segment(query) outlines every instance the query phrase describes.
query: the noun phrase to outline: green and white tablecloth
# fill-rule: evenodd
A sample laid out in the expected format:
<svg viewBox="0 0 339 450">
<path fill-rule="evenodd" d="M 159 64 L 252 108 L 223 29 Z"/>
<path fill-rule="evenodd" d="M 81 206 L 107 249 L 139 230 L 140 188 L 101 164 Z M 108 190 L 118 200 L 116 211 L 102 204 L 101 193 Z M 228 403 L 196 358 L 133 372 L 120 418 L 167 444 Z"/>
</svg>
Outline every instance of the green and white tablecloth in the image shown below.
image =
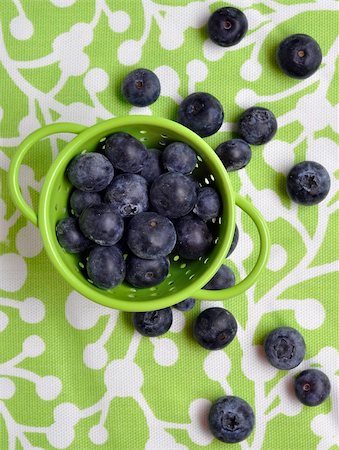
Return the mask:
<svg viewBox="0 0 339 450">
<path fill-rule="evenodd" d="M 151 450 L 218 449 L 229 448 L 211 436 L 205 420 L 211 402 L 225 393 L 240 396 L 254 406 L 257 428 L 246 442 L 231 448 L 277 450 L 333 450 L 338 447 L 338 264 L 338 133 L 338 2 L 333 0 L 235 0 L 231 2 L 175 0 L 1 0 L 0 5 L 0 255 L 0 449 Z M 255 105 L 267 106 L 277 116 L 279 129 L 275 139 L 265 146 L 254 147 L 252 160 L 246 169 L 230 174 L 234 190 L 249 198 L 267 220 L 273 243 L 269 262 L 256 285 L 244 295 L 224 302 L 200 302 L 189 314 L 174 311 L 174 323 L 167 335 L 147 340 L 134 332 L 129 314 L 99 306 L 77 294 L 56 272 L 44 252 L 38 229 L 22 217 L 9 198 L 7 175 L 11 157 L 25 136 L 46 124 L 65 120 L 90 126 L 101 120 L 131 114 L 145 114 L 174 119 L 180 99 L 195 91 L 206 91 L 218 97 L 225 109 L 225 124 L 217 134 L 205 140 L 213 147 L 234 135 L 235 123 L 243 109 Z M 277 44 L 290 33 L 307 33 L 318 41 L 324 54 L 321 68 L 310 78 L 300 82 L 287 77 L 276 66 L 274 55 Z M 298 207 L 289 200 L 285 191 L 285 175 L 292 165 L 305 159 L 318 161 L 328 169 L 333 187 L 325 201 L 314 207 Z M 194 342 L 191 333 L 192 323 L 200 310 L 212 305 L 222 305 L 234 314 L 240 327 L 235 341 L 223 351 L 209 352 Z M 272 368 L 262 355 L 262 339 L 272 328 L 285 325 L 295 327 L 303 334 L 307 345 L 306 359 L 301 366 L 287 373 Z M 25 198 L 36 207 L 45 172 L 70 135 L 58 135 L 42 141 L 25 160 L 19 177 Z M 212 44 L 207 38 L 205 25 L 212 10 L 228 4 L 243 9 L 249 20 L 249 32 L 237 46 L 225 49 Z M 157 72 L 163 90 L 157 102 L 141 110 L 124 102 L 119 91 L 122 78 L 135 67 L 145 67 Z M 292 393 L 293 375 L 310 366 L 322 368 L 332 382 L 332 397 L 316 409 L 301 406 Z M 253 223 L 238 211 L 239 245 L 229 261 L 239 281 L 253 267 L 258 251 L 258 239 Z"/>
</svg>

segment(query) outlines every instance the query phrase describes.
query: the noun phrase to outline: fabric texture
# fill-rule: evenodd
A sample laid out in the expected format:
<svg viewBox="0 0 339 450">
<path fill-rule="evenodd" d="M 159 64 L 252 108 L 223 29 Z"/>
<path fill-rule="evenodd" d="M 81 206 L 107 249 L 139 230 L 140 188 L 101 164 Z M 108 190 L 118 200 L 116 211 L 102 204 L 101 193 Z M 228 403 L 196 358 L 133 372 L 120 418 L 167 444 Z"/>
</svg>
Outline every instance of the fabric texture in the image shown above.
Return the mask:
<svg viewBox="0 0 339 450">
<path fill-rule="evenodd" d="M 225 394 L 237 395 L 253 406 L 257 425 L 248 440 L 231 448 L 260 450 L 333 450 L 338 447 L 338 375 L 339 371 L 338 334 L 338 143 L 338 1 L 331 0 L 243 0 L 226 2 L 210 0 L 2 0 L 0 6 L 0 375 L 0 450 L 30 449 L 189 450 L 229 448 L 212 437 L 206 424 L 210 403 Z M 264 146 L 252 146 L 252 160 L 246 168 L 230 174 L 233 189 L 255 204 L 268 223 L 272 241 L 270 260 L 255 286 L 242 295 L 223 302 L 201 301 L 187 314 L 175 310 L 172 329 L 162 337 L 148 339 L 133 331 L 130 314 L 99 306 L 73 291 L 55 270 L 44 251 L 39 230 L 19 213 L 9 195 L 7 177 L 11 157 L 26 135 L 47 124 L 64 121 L 90 126 L 100 121 L 131 114 L 147 114 L 175 120 L 179 102 L 194 91 L 207 91 L 219 99 L 225 110 L 225 121 L 219 132 L 205 140 L 213 147 L 236 135 L 236 122 L 243 109 L 256 105 L 267 107 L 276 115 L 279 129 L 274 139 Z M 280 40 L 293 33 L 307 33 L 317 40 L 323 52 L 322 67 L 310 78 L 300 81 L 284 76 L 275 63 L 275 51 Z M 286 174 L 293 164 L 305 160 L 315 160 L 328 169 L 332 187 L 326 199 L 316 207 L 303 207 L 291 203 L 285 191 Z M 222 351 L 208 352 L 192 340 L 192 324 L 201 309 L 216 305 L 230 309 L 239 324 L 236 339 Z M 278 326 L 292 326 L 301 332 L 308 348 L 302 365 L 286 373 L 270 366 L 263 355 L 262 344 L 267 333 Z M 25 200 L 37 208 L 39 193 L 51 161 L 72 137 L 69 133 L 42 140 L 26 157 L 19 177 Z M 206 24 L 212 11 L 229 4 L 245 11 L 250 30 L 236 47 L 220 48 L 207 39 Z M 145 67 L 157 73 L 161 83 L 161 96 L 153 105 L 139 109 L 124 102 L 119 89 L 124 76 L 136 67 Z M 333 393 L 325 403 L 312 409 L 302 405 L 293 394 L 293 377 L 307 367 L 318 367 L 329 376 Z M 254 266 L 259 247 L 256 229 L 246 214 L 237 211 L 240 242 L 228 261 L 239 282 Z"/>
</svg>

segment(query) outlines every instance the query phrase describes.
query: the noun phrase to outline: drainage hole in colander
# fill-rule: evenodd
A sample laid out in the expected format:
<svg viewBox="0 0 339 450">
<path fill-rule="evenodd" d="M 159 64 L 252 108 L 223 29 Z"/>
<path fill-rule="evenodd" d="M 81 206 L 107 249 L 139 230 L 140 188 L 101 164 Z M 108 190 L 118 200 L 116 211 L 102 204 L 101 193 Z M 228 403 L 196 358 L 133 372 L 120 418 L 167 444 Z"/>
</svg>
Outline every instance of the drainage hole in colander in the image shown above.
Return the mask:
<svg viewBox="0 0 339 450">
<path fill-rule="evenodd" d="M 104 138 L 101 138 L 99 142 L 104 142 L 106 139 L 106 137 L 102 137 Z"/>
<path fill-rule="evenodd" d="M 175 290 L 176 288 L 177 287 L 174 286 L 170 287 L 169 292 L 170 290 L 170 292 Z"/>
<path fill-rule="evenodd" d="M 203 263 L 206 264 L 208 263 L 209 259 L 210 258 L 206 258 Z"/>
<path fill-rule="evenodd" d="M 152 287 L 151 286 L 150 291 L 155 291 L 158 289 L 156 287 Z"/>
<path fill-rule="evenodd" d="M 210 182 L 208 178 L 207 177 L 203 180 L 206 182 L 204 183 L 208 185 Z"/>
<path fill-rule="evenodd" d="M 83 263 L 81 262 L 78 263 L 79 267 L 84 268 L 85 267 Z"/>
<path fill-rule="evenodd" d="M 214 174 L 210 174 L 210 179 L 213 181 L 215 181 L 215 179 L 213 175 Z"/>
<path fill-rule="evenodd" d="M 220 216 L 218 220 L 219 224 L 223 223 L 222 222 L 222 218 Z"/>
<path fill-rule="evenodd" d="M 83 154 L 89 152 L 87 151 L 89 150 L 85 149 L 80 153 Z"/>
<path fill-rule="evenodd" d="M 139 139 L 141 140 L 140 141 L 144 142 L 148 140 L 148 138 L 147 137 L 143 137 Z"/>
<path fill-rule="evenodd" d="M 166 145 L 166 142 L 161 140 L 159 141 L 159 145 L 164 146 Z"/>
<path fill-rule="evenodd" d="M 142 134 L 146 134 L 147 132 L 147 130 L 140 130 L 141 135 Z"/>
<path fill-rule="evenodd" d="M 187 275 L 191 273 L 191 269 L 189 269 L 184 273 Z"/>
<path fill-rule="evenodd" d="M 154 292 L 149 295 L 152 297 L 154 297 L 158 295 L 157 292 Z"/>
<path fill-rule="evenodd" d="M 195 274 L 192 274 L 189 278 L 190 280 L 194 278 L 195 276 Z"/>
<path fill-rule="evenodd" d="M 166 139 L 169 137 L 165 134 L 161 134 L 161 136 L 162 138 Z"/>
<path fill-rule="evenodd" d="M 173 285 L 174 283 L 173 279 L 172 281 L 170 281 L 169 280 L 168 285 Z"/>
<path fill-rule="evenodd" d="M 214 223 L 216 223 L 216 218 L 212 218 L 211 222 Z"/>
<path fill-rule="evenodd" d="M 135 294 L 129 294 L 128 297 L 130 298 L 134 298 L 135 296 Z"/>
<path fill-rule="evenodd" d="M 166 277 L 166 278 L 170 278 L 172 275 L 173 274 L 169 273 L 168 274 Z"/>
<path fill-rule="evenodd" d="M 217 237 L 214 241 L 214 242 L 216 245 L 219 239 L 219 237 Z"/>
<path fill-rule="evenodd" d="M 186 263 L 182 263 L 180 266 L 181 269 L 184 269 L 186 267 Z"/>
<path fill-rule="evenodd" d="M 130 291 L 135 293 L 136 291 L 137 293 L 137 290 L 133 288 L 130 288 Z"/>
<path fill-rule="evenodd" d="M 93 281 L 92 280 L 88 278 L 87 281 L 92 284 L 93 284 Z"/>
<path fill-rule="evenodd" d="M 202 162 L 203 161 L 200 155 L 198 155 L 197 158 L 198 161 Z"/>
<path fill-rule="evenodd" d="M 175 255 L 173 258 L 174 261 L 178 261 L 180 257 L 178 256 L 180 255 Z"/>
</svg>

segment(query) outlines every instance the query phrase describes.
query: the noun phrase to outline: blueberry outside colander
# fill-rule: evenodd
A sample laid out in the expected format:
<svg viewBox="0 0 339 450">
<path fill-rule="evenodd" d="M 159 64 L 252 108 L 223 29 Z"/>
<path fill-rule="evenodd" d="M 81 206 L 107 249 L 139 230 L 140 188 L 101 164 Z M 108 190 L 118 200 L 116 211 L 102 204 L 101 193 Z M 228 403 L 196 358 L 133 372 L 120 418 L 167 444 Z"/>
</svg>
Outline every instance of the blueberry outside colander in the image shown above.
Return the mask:
<svg viewBox="0 0 339 450">
<path fill-rule="evenodd" d="M 258 211 L 246 200 L 233 192 L 229 177 L 223 165 L 215 153 L 205 141 L 189 129 L 175 122 L 165 119 L 146 116 L 130 116 L 108 120 L 88 128 L 84 126 L 70 123 L 57 123 L 43 127 L 29 135 L 20 145 L 11 162 L 9 173 L 9 187 L 14 202 L 26 218 L 39 227 L 46 252 L 57 270 L 72 287 L 86 297 L 102 305 L 126 311 L 147 311 L 159 309 L 173 305 L 188 297 L 199 299 L 221 300 L 239 295 L 249 288 L 256 280 L 267 261 L 270 246 L 267 225 Z M 96 287 L 87 279 L 85 269 L 78 255 L 66 253 L 60 246 L 57 240 L 55 231 L 57 222 L 68 215 L 68 200 L 72 187 L 65 173 L 68 164 L 77 154 L 96 150 L 100 141 L 110 134 L 119 131 L 128 132 L 150 148 L 162 148 L 170 142 L 175 141 L 185 142 L 197 152 L 198 165 L 194 172 L 202 185 L 214 186 L 219 192 L 222 200 L 222 212 L 213 225 L 216 238 L 215 245 L 208 255 L 196 261 L 185 261 L 173 252 L 170 256 L 171 265 L 169 275 L 160 285 L 149 288 L 134 288 L 126 283 L 109 290 L 103 290 Z M 238 284 L 225 290 L 201 290 L 217 271 L 225 259 L 231 244 L 235 227 L 235 204 L 243 209 L 253 220 L 258 230 L 260 238 L 260 252 L 256 263 L 250 274 Z M 40 140 L 55 133 L 73 133 L 77 135 L 59 154 L 47 172 L 40 195 L 38 214 L 27 204 L 22 195 L 19 185 L 19 173 L 21 164 L 25 155 L 32 146 Z"/>
</svg>

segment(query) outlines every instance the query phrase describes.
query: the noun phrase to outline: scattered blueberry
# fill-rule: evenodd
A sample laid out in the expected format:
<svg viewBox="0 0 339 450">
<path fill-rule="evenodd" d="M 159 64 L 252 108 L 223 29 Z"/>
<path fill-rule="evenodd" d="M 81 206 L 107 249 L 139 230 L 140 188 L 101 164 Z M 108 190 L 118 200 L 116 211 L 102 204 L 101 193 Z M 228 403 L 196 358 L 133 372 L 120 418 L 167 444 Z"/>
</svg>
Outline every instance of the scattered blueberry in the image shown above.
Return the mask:
<svg viewBox="0 0 339 450">
<path fill-rule="evenodd" d="M 92 280 L 94 285 L 103 289 L 110 289 L 120 284 L 124 280 L 125 274 L 125 262 L 121 252 L 116 246 L 108 247 L 96 246 L 89 254 L 86 266 L 88 276 L 90 280 Z"/>
<path fill-rule="evenodd" d="M 175 227 L 177 234 L 177 244 L 176 249 L 178 253 L 182 258 L 190 260 L 195 260 L 207 254 L 212 245 L 213 237 L 205 222 L 198 217 L 192 215 L 188 215 L 177 220 Z"/>
<path fill-rule="evenodd" d="M 153 212 L 143 212 L 133 217 L 129 224 L 127 232 L 127 243 L 131 251 L 140 258 L 147 259 L 156 259 L 169 254 L 174 248 L 176 241 L 176 236 L 175 229 L 171 221 L 165 217 Z"/>
<path fill-rule="evenodd" d="M 224 113 L 222 106 L 216 98 L 210 94 L 202 92 L 197 92 L 186 97 L 179 106 L 177 121 L 202 137 L 207 137 L 217 132 L 223 123 Z"/>
<path fill-rule="evenodd" d="M 165 147 L 163 152 L 162 159 L 163 164 L 164 168 L 171 172 L 179 172 L 184 174 L 188 174 L 194 170 L 197 160 L 196 154 L 194 150 L 186 144 L 182 142 L 174 142 Z"/>
<path fill-rule="evenodd" d="M 122 218 L 118 211 L 114 210 L 107 204 L 103 204 L 99 205 L 94 205 L 90 206 L 83 211 L 79 219 L 79 226 L 84 235 L 96 243 L 103 246 L 111 246 L 118 242 L 123 235 L 124 227 L 124 223 Z"/>
<path fill-rule="evenodd" d="M 322 58 L 322 52 L 317 42 L 310 36 L 303 34 L 294 34 L 284 39 L 279 45 L 277 51 L 277 63 L 285 74 L 291 77 L 299 79 L 306 79 L 315 73 L 321 64 Z"/>
<path fill-rule="evenodd" d="M 114 168 L 108 159 L 102 154 L 94 152 L 90 152 L 78 155 L 72 159 L 67 169 L 67 175 L 72 185 L 81 190 L 91 192 L 97 192 L 106 188 L 113 178 L 114 174 Z"/>
<path fill-rule="evenodd" d="M 148 155 L 146 159 L 143 164 L 142 171 L 141 169 L 140 175 L 150 184 L 165 171 L 162 164 L 162 153 L 160 150 L 151 148 L 153 149 L 148 149 Z"/>
<path fill-rule="evenodd" d="M 196 184 L 188 176 L 175 172 L 169 172 L 161 175 L 153 181 L 150 191 L 150 200 L 154 208 L 158 213 L 171 218 L 176 218 L 184 216 L 192 210 L 196 202 L 197 195 L 196 190 Z"/>
<path fill-rule="evenodd" d="M 227 258 L 232 254 L 236 247 L 238 243 L 239 237 L 239 230 L 236 223 L 232 242 L 230 248 L 226 257 Z"/>
<path fill-rule="evenodd" d="M 216 149 L 216 153 L 225 167 L 227 171 L 235 171 L 244 168 L 249 162 L 251 158 L 252 154 L 251 149 L 248 143 L 241 139 L 231 139 L 220 144 Z"/>
<path fill-rule="evenodd" d="M 237 443 L 243 441 L 250 435 L 254 427 L 255 421 L 255 417 L 251 406 L 244 400 L 238 397 L 232 396 L 223 396 L 216 400 L 211 407 L 208 418 L 209 427 L 213 435 L 222 442 L 229 443 Z"/>
<path fill-rule="evenodd" d="M 108 136 L 105 142 L 105 154 L 115 168 L 119 169 L 124 172 L 132 173 L 136 173 L 141 171 L 145 160 L 147 159 L 148 153 L 144 145 L 130 134 L 122 132 L 118 132 Z"/>
<path fill-rule="evenodd" d="M 223 308 L 217 307 L 212 307 L 202 311 L 198 316 L 195 321 L 193 329 L 193 335 L 197 342 L 203 347 L 209 350 L 218 350 L 223 348 L 232 342 L 237 332 L 237 323 L 234 317 L 230 312 Z"/>
<path fill-rule="evenodd" d="M 239 133 L 242 139 L 250 144 L 259 145 L 269 142 L 274 136 L 277 130 L 277 122 L 273 113 L 268 109 L 260 107 L 251 107 L 242 113 L 239 122 Z"/>
<path fill-rule="evenodd" d="M 97 192 L 88 192 L 75 189 L 72 193 L 70 197 L 70 207 L 72 212 L 74 216 L 79 217 L 83 210 L 90 206 L 94 204 L 101 204 L 101 195 Z"/>
<path fill-rule="evenodd" d="M 191 310 L 195 305 L 195 299 L 190 297 L 172 306 L 175 308 L 180 311 L 185 312 Z"/>
<path fill-rule="evenodd" d="M 272 366 L 276 367 L 277 369 L 288 370 L 295 368 L 301 363 L 304 358 L 306 349 L 304 340 L 301 334 L 296 330 L 290 327 L 283 327 L 272 330 L 266 338 L 264 344 L 264 349 L 267 357 Z"/>
<path fill-rule="evenodd" d="M 331 182 L 330 177 L 326 169 L 318 163 L 311 161 L 304 161 L 294 166 L 290 171 L 287 177 L 287 193 L 294 202 L 304 205 L 311 206 L 319 203 L 326 197 L 330 189 Z"/>
<path fill-rule="evenodd" d="M 193 209 L 193 213 L 194 213 L 204 221 L 208 221 L 214 218 L 217 218 L 220 212 L 221 206 L 220 198 L 218 192 L 213 188 L 209 186 L 203 187 L 198 189 L 197 196 L 197 200 L 195 205 Z"/>
<path fill-rule="evenodd" d="M 326 400 L 330 393 L 331 387 L 329 379 L 326 374 L 321 371 L 317 369 L 307 369 L 298 374 L 295 380 L 295 384 L 294 385 L 297 398 L 304 404 L 308 406 L 318 406 Z"/>
<path fill-rule="evenodd" d="M 210 17 L 208 23 L 208 35 L 213 42 L 220 46 L 227 47 L 232 46 L 240 42 L 245 35 L 248 29 L 248 22 L 244 13 L 238 9 L 231 7 L 222 7 L 214 12 Z"/>
<path fill-rule="evenodd" d="M 58 241 L 62 248 L 69 253 L 79 253 L 84 251 L 88 249 L 92 244 L 92 242 L 84 236 L 79 227 L 78 220 L 72 217 L 67 217 L 62 219 L 57 223 L 56 232 L 57 237 Z"/>
<path fill-rule="evenodd" d="M 162 257 L 155 259 L 142 259 L 132 255 L 127 257 L 126 265 L 126 279 L 129 283 L 135 287 L 139 288 L 150 287 L 154 286 L 160 283 L 165 279 L 168 274 L 169 270 L 169 261 L 167 257 Z"/>
<path fill-rule="evenodd" d="M 228 288 L 234 286 L 235 282 L 235 276 L 233 272 L 228 266 L 224 265 L 222 265 L 211 279 L 204 287 L 203 289 L 212 290 L 220 290 Z"/>
<path fill-rule="evenodd" d="M 135 328 L 141 335 L 149 337 L 154 337 L 162 335 L 168 331 L 172 324 L 173 317 L 172 313 L 172 309 L 169 307 L 164 309 L 147 312 L 139 312 L 133 313 L 133 323 Z"/>
<path fill-rule="evenodd" d="M 129 73 L 122 82 L 122 93 L 125 99 L 134 106 L 142 107 L 147 106 L 155 102 L 159 97 L 161 88 L 159 80 L 155 73 L 147 69 L 140 68 Z"/>
</svg>

